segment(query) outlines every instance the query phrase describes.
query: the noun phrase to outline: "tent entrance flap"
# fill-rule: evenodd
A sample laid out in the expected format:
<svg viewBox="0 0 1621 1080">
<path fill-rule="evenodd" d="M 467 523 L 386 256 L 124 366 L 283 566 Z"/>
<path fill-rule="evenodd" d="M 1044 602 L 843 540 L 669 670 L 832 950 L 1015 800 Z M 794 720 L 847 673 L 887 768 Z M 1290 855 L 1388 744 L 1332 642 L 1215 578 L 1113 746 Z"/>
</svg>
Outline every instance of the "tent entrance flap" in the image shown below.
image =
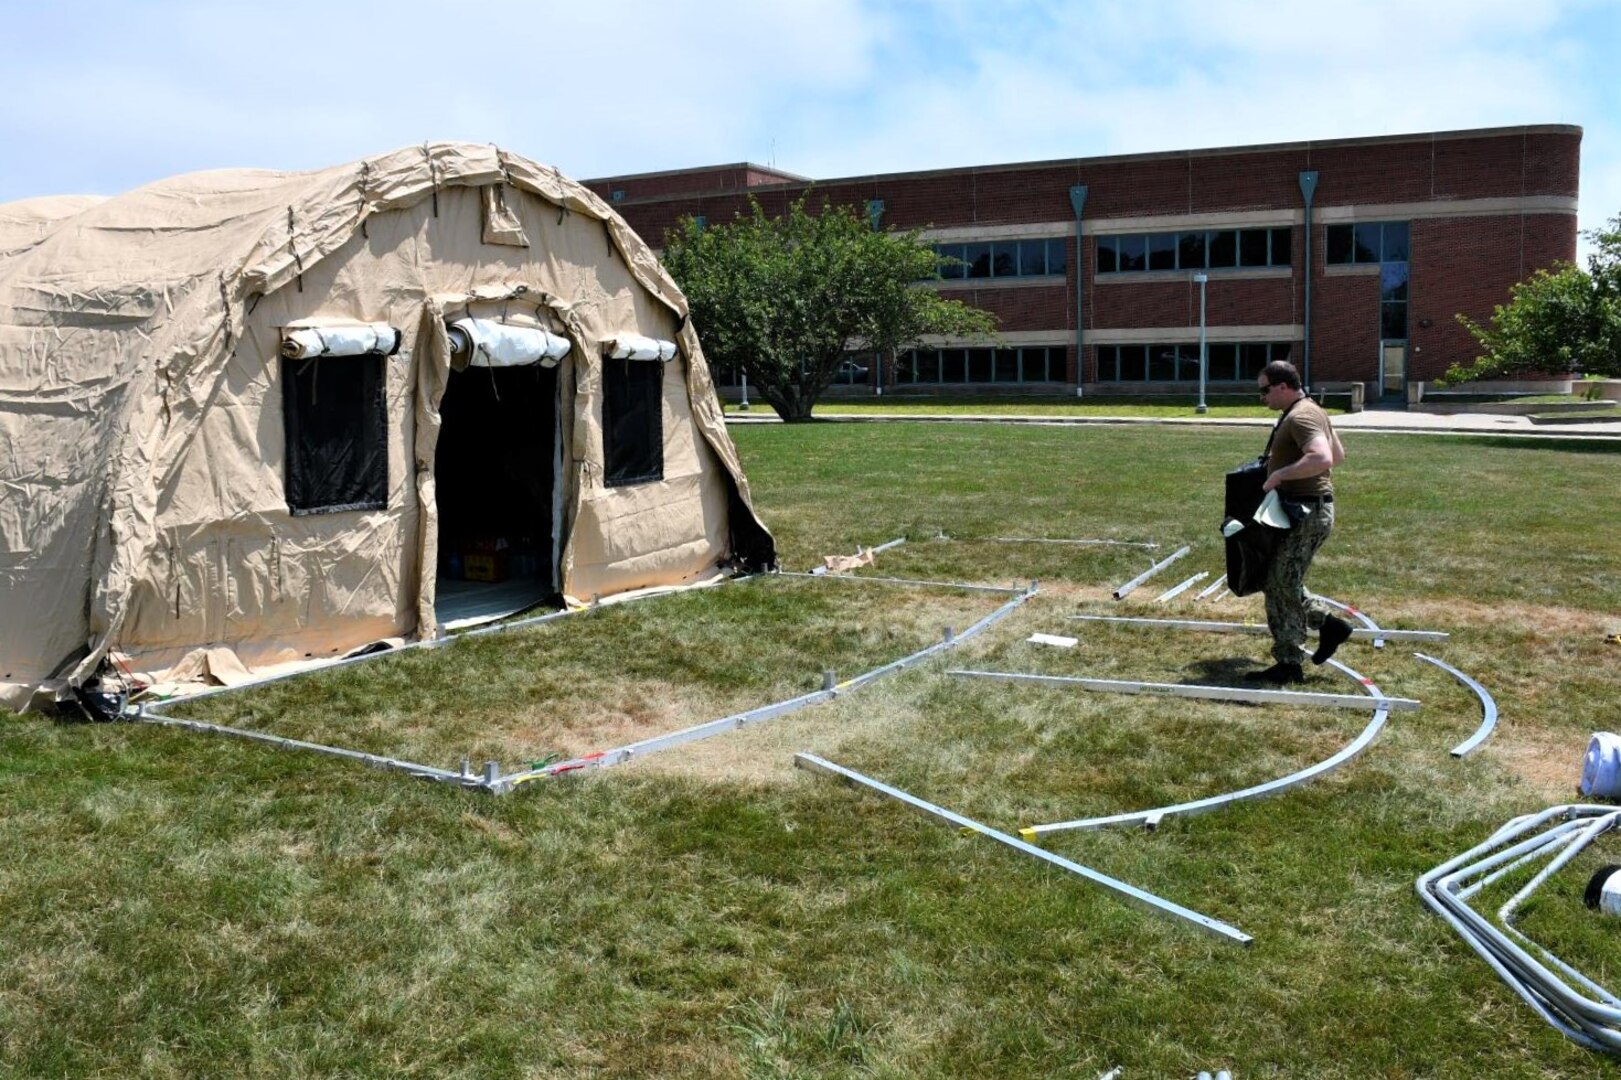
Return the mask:
<svg viewBox="0 0 1621 1080">
<path fill-rule="evenodd" d="M 519 367 L 474 367 L 450 372 L 440 409 L 442 421 L 434 464 L 439 533 L 436 602 L 437 621 L 448 629 L 494 620 L 558 597 L 560 592 L 558 518 L 561 458 L 557 369 L 530 363 Z"/>
</svg>

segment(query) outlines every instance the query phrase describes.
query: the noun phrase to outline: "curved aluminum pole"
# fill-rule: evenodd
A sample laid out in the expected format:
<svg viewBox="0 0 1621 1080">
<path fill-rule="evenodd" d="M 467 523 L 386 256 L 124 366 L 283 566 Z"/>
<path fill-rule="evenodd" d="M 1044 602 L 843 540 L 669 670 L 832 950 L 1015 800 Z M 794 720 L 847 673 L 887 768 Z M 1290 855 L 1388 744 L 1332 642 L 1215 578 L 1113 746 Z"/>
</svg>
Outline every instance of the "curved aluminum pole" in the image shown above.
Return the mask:
<svg viewBox="0 0 1621 1080">
<path fill-rule="evenodd" d="M 1139 825 L 1153 829 L 1166 817 L 1191 815 L 1217 809 L 1235 802 L 1271 796 L 1330 772 L 1355 756 L 1370 744 L 1382 728 L 1390 711 L 1389 700 L 1370 680 L 1336 660 L 1330 659 L 1328 663 L 1359 683 L 1377 706 L 1369 723 L 1357 737 L 1334 755 L 1307 768 L 1270 781 L 1234 792 L 1138 812 L 1033 826 L 1019 831 L 1027 838 L 1051 832 L 1075 829 L 1093 829 L 1121 825 Z"/>
<path fill-rule="evenodd" d="M 1373 642 L 1374 648 L 1383 648 L 1385 644 L 1385 638 L 1380 636 L 1380 627 L 1364 612 L 1352 605 L 1346 604 L 1318 594 L 1309 594 L 1315 599 L 1327 605 L 1350 615 L 1359 621 L 1374 634 Z"/>
<path fill-rule="evenodd" d="M 1496 703 L 1487 690 L 1477 681 L 1449 664 L 1434 657 L 1415 652 L 1414 657 L 1439 667 L 1453 676 L 1476 693 L 1482 703 L 1483 717 L 1480 725 L 1472 735 L 1450 751 L 1452 756 L 1462 758 L 1477 748 L 1494 730 L 1498 715 Z"/>
<path fill-rule="evenodd" d="M 653 752 L 731 731 L 832 699 L 894 672 L 916 664 L 973 637 L 1010 614 L 1038 591 L 1038 583 L 1033 582 L 1016 596 L 960 633 L 947 632 L 944 639 L 912 654 L 821 690 L 611 749 L 556 763 L 502 778 L 503 791 L 537 780 L 588 769 L 612 767 Z"/>
</svg>

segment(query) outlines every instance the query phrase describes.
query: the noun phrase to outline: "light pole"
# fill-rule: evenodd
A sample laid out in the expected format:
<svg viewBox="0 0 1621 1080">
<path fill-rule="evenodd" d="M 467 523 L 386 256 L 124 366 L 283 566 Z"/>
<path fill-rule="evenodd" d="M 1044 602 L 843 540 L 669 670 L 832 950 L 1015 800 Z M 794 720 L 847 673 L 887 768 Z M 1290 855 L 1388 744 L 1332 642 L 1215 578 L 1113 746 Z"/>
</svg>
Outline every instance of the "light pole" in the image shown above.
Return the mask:
<svg viewBox="0 0 1621 1080">
<path fill-rule="evenodd" d="M 746 372 L 740 369 L 741 389 L 741 398 L 739 406 L 739 411 L 749 411 L 750 407 Z"/>
<path fill-rule="evenodd" d="M 1206 318 L 1206 286 L 1209 276 L 1204 273 L 1196 273 L 1192 279 L 1199 285 L 1200 293 L 1199 353 L 1199 399 L 1195 412 L 1202 415 L 1207 412 L 1206 395 L 1207 367 Z"/>
</svg>

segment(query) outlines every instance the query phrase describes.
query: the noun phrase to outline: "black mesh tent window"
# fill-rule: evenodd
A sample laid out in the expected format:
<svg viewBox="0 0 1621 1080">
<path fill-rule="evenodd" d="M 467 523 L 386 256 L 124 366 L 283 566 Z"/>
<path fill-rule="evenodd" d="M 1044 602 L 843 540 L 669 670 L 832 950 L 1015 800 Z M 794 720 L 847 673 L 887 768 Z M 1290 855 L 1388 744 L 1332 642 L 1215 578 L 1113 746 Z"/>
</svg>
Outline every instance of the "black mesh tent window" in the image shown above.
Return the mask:
<svg viewBox="0 0 1621 1080">
<path fill-rule="evenodd" d="M 286 451 L 284 485 L 288 508 L 295 515 L 386 509 L 388 492 L 385 358 L 380 355 L 281 360 Z"/>
<path fill-rule="evenodd" d="M 603 433 L 606 487 L 624 486 L 663 479 L 662 401 L 663 363 L 608 358 L 603 360 Z"/>
</svg>

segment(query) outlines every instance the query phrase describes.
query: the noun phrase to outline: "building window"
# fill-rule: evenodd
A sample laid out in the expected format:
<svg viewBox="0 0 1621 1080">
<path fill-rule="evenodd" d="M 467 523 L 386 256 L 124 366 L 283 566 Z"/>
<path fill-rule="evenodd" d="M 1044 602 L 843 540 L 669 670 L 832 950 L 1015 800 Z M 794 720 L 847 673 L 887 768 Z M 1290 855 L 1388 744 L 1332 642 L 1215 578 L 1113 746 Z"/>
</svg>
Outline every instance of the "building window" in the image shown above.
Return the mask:
<svg viewBox="0 0 1621 1080">
<path fill-rule="evenodd" d="M 1199 347 L 1197 343 L 1104 345 L 1096 347 L 1096 378 L 1099 383 L 1197 383 L 1199 376 Z M 1255 343 L 1207 342 L 1207 380 L 1214 382 L 1252 382 L 1269 361 L 1289 359 L 1292 346 L 1287 342 Z"/>
<path fill-rule="evenodd" d="M 1410 225 L 1406 222 L 1364 222 L 1328 226 L 1325 256 L 1329 265 L 1376 264 L 1380 267 L 1380 338 L 1385 339 L 1406 339 L 1408 335 L 1408 291 L 1410 248 Z"/>
<path fill-rule="evenodd" d="M 1095 239 L 1098 273 L 1124 273 L 1144 271 L 1194 270 L 1291 266 L 1292 248 L 1292 229 L 1288 227 L 1259 229 L 1208 230 L 1099 236 Z"/>
<path fill-rule="evenodd" d="M 933 248 L 939 260 L 936 277 L 941 280 L 992 279 L 1062 275 L 1066 273 L 1065 242 L 1061 237 L 1029 240 L 934 244 Z"/>
<path fill-rule="evenodd" d="M 602 361 L 604 482 L 607 487 L 625 486 L 662 479 L 662 418 L 664 362 L 606 358 Z"/>
<path fill-rule="evenodd" d="M 1381 337 L 1385 339 L 1406 339 L 1408 335 L 1408 322 L 1407 318 L 1409 265 L 1406 261 L 1382 263 L 1381 268 Z"/>
<path fill-rule="evenodd" d="M 294 516 L 313 514 L 386 509 L 388 496 L 385 358 L 380 355 L 281 359 L 286 452 L 284 486 L 288 508 Z"/>
<path fill-rule="evenodd" d="M 1328 225 L 1327 230 L 1325 256 L 1328 265 L 1371 264 L 1409 261 L 1409 222 L 1366 222 L 1364 223 Z"/>
<path fill-rule="evenodd" d="M 991 348 L 912 350 L 896 356 L 895 383 L 903 385 L 938 384 L 999 384 L 1053 382 L 1064 381 L 1065 350 L 1061 347 Z"/>
</svg>

